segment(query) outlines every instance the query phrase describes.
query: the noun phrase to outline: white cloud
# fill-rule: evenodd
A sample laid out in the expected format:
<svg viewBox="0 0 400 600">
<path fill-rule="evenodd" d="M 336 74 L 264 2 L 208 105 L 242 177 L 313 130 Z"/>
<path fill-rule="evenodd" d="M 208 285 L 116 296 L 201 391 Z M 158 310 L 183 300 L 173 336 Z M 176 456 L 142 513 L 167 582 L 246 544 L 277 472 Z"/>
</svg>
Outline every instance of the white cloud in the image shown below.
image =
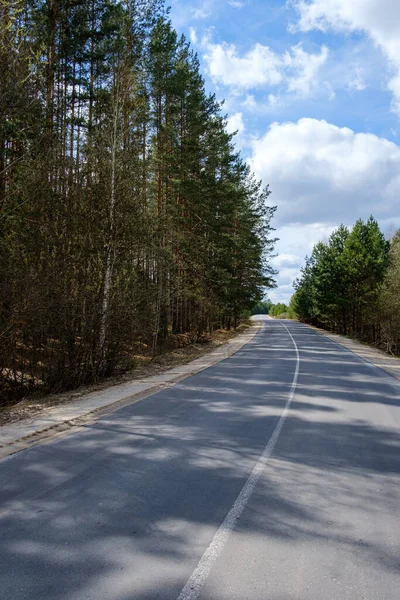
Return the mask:
<svg viewBox="0 0 400 600">
<path fill-rule="evenodd" d="M 279 104 L 279 97 L 273 94 L 269 94 L 268 97 L 268 101 L 267 106 L 271 108 L 276 108 Z"/>
<path fill-rule="evenodd" d="M 348 87 L 350 90 L 357 91 L 362 91 L 366 89 L 366 84 L 361 70 L 360 67 L 356 67 L 353 74 L 353 77 L 351 77 L 348 83 Z"/>
<path fill-rule="evenodd" d="M 191 43 L 196 44 L 198 41 L 197 33 L 195 28 L 193 27 L 189 27 L 189 34 Z"/>
<path fill-rule="evenodd" d="M 236 131 L 240 134 L 244 132 L 245 128 L 243 121 L 243 117 L 242 113 L 238 112 L 238 113 L 234 114 L 227 119 L 227 129 L 228 133 L 233 133 Z"/>
<path fill-rule="evenodd" d="M 251 146 L 252 138 L 246 131 L 246 129 L 243 118 L 243 112 L 236 112 L 227 118 L 227 124 L 226 128 L 228 133 L 232 134 L 236 132 L 234 140 L 235 145 L 237 150 L 242 151 L 249 148 Z"/>
<path fill-rule="evenodd" d="M 190 11 L 193 19 L 198 20 L 203 20 L 209 18 L 214 11 L 216 3 L 215 0 L 201 0 L 196 7 L 191 6 Z"/>
<path fill-rule="evenodd" d="M 291 47 L 290 51 L 280 54 L 276 53 L 267 46 L 257 43 L 252 48 L 241 56 L 234 44 L 221 43 L 213 44 L 207 35 L 203 39 L 204 57 L 208 71 L 214 83 L 224 85 L 236 89 L 246 90 L 258 88 L 265 86 L 278 86 L 283 85 L 289 91 L 301 96 L 308 96 L 316 85 L 318 73 L 328 58 L 328 50 L 324 45 L 318 54 L 310 54 L 305 51 L 301 44 Z"/>
<path fill-rule="evenodd" d="M 272 191 L 271 202 L 278 205 L 275 222 L 279 239 L 276 250 L 281 253 L 275 260 L 275 266 L 281 270 L 278 279 L 279 289 L 270 294 L 272 300 L 288 300 L 293 290 L 291 285 L 304 261 L 305 254 L 309 254 L 316 241 L 327 238 L 333 230 L 343 222 L 350 226 L 360 217 L 366 219 L 372 213 L 384 229 L 388 222 L 400 227 L 400 147 L 396 144 L 372 134 L 356 133 L 348 128 L 340 128 L 328 122 L 305 118 L 297 122 L 273 123 L 264 136 L 253 141 L 252 155 L 249 161 L 256 174 L 265 184 L 269 183 Z"/>
<path fill-rule="evenodd" d="M 214 44 L 206 40 L 205 43 L 206 52 L 204 57 L 208 67 L 209 72 L 214 82 L 229 86 L 244 88 L 252 88 L 264 85 L 277 85 L 282 82 L 281 63 L 280 58 L 266 46 L 257 43 L 253 48 L 242 57 L 238 55 L 236 47 L 225 43 L 221 44 Z"/>
<path fill-rule="evenodd" d="M 284 94 L 274 94 L 260 95 L 247 94 L 245 97 L 231 93 L 225 103 L 230 107 L 232 111 L 242 110 L 246 115 L 251 117 L 258 116 L 264 117 L 268 116 L 270 120 L 274 114 L 277 115 L 285 105 L 288 99 L 288 96 Z"/>
<path fill-rule="evenodd" d="M 315 81 L 315 77 L 328 58 L 328 47 L 322 46 L 320 54 L 309 54 L 305 52 L 300 44 L 293 47 L 291 53 L 285 53 L 284 60 L 285 65 L 293 75 L 289 75 L 287 82 L 289 91 L 294 92 L 302 96 L 308 96 Z"/>
<path fill-rule="evenodd" d="M 290 300 L 293 293 L 293 288 L 291 284 L 286 285 L 282 284 L 277 289 L 268 291 L 267 296 L 274 304 L 282 302 L 289 305 Z"/>
<path fill-rule="evenodd" d="M 253 109 L 257 107 L 257 103 L 255 99 L 254 95 L 247 95 L 245 99 L 242 104 L 244 105 L 242 106 L 248 109 Z"/>
<path fill-rule="evenodd" d="M 272 259 L 274 267 L 282 269 L 283 268 L 289 269 L 298 266 L 298 255 L 294 254 L 282 253 Z"/>
<path fill-rule="evenodd" d="M 306 256 L 311 254 L 313 246 L 320 240 L 326 240 L 335 228 L 336 226 L 318 222 L 316 223 L 292 223 L 279 228 L 277 232 L 279 240 L 275 248 L 279 255 L 271 261 L 273 265 L 279 272 L 277 279 L 278 288 L 267 293 L 273 302 L 283 302 L 288 303 L 294 291 L 293 284 L 294 280 L 300 275 L 300 269 L 304 264 L 304 260 Z"/>
<path fill-rule="evenodd" d="M 395 74 L 389 82 L 388 87 L 393 94 L 393 109 L 400 112 L 400 0 L 291 0 L 299 12 L 300 18 L 296 28 L 302 31 L 318 30 L 323 31 L 330 29 L 335 31 L 354 32 L 365 32 L 384 53 L 387 57 Z"/>
<path fill-rule="evenodd" d="M 196 19 L 200 20 L 201 19 L 205 19 L 209 17 L 211 15 L 210 14 L 206 9 L 201 7 L 202 8 L 194 9 L 193 10 L 192 15 L 193 13 L 193 18 Z"/>
<path fill-rule="evenodd" d="M 305 118 L 295 123 L 273 123 L 265 135 L 253 142 L 253 153 L 250 161 L 253 169 L 266 183 L 270 183 L 274 195 L 273 199 L 278 205 L 277 219 L 280 223 L 297 222 L 310 222 L 310 217 L 315 221 L 340 223 L 373 213 L 377 216 L 395 213 L 399 209 L 400 187 L 400 146 L 371 134 L 357 133 L 347 128 L 340 128 L 325 121 Z"/>
</svg>

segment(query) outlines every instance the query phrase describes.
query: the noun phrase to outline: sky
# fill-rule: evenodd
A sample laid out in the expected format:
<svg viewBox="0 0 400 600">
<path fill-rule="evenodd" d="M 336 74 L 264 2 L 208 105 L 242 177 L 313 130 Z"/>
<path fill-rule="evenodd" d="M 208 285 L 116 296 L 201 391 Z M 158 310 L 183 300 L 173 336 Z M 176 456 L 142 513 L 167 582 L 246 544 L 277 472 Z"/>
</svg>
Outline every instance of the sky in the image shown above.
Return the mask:
<svg viewBox="0 0 400 600">
<path fill-rule="evenodd" d="M 228 129 L 237 132 L 236 144 L 260 180 L 271 188 L 270 204 L 278 206 L 273 224 L 279 239 L 273 264 L 278 271 L 277 288 L 267 294 L 273 302 L 288 302 L 293 292 L 292 285 L 314 244 L 326 238 L 342 223 L 351 227 L 358 218 L 367 219 L 372 213 L 388 237 L 400 226 L 400 0 L 170 0 L 172 22 L 178 31 L 185 34 L 198 54 L 207 89 L 225 102 L 223 109 L 228 117 Z"/>
</svg>

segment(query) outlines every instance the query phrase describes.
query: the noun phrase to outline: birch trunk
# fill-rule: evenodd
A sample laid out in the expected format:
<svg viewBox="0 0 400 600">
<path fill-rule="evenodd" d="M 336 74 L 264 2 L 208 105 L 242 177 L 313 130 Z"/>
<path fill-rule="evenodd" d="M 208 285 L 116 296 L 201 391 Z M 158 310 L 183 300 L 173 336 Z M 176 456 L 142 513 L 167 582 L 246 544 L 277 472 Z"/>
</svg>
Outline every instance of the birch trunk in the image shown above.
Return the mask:
<svg viewBox="0 0 400 600">
<path fill-rule="evenodd" d="M 113 274 L 114 260 L 114 242 L 115 220 L 116 184 L 116 162 L 119 108 L 120 98 L 119 88 L 117 86 L 113 118 L 111 153 L 111 166 L 110 189 L 109 222 L 109 234 L 107 246 L 102 305 L 99 339 L 100 359 L 100 371 L 103 371 L 106 366 L 105 346 L 107 335 L 107 325 L 109 313 L 111 288 Z"/>
</svg>

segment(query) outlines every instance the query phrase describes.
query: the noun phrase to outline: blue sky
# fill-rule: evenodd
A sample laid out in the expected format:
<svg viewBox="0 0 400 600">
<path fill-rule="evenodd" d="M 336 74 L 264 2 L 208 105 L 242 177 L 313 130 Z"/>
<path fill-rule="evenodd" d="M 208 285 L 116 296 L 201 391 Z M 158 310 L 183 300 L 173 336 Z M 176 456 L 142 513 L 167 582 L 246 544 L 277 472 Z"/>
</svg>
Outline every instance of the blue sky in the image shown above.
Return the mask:
<svg viewBox="0 0 400 600">
<path fill-rule="evenodd" d="M 171 0 L 171 18 L 175 27 L 189 38 L 199 57 L 208 90 L 224 100 L 230 131 L 238 130 L 236 142 L 258 177 L 272 188 L 271 203 L 278 206 L 274 224 L 280 239 L 274 264 L 279 269 L 278 288 L 269 294 L 273 301 L 288 301 L 293 291 L 292 284 L 313 244 L 327 237 L 341 222 L 351 226 L 358 217 L 366 219 L 372 213 L 388 236 L 400 225 L 400 0 Z"/>
</svg>

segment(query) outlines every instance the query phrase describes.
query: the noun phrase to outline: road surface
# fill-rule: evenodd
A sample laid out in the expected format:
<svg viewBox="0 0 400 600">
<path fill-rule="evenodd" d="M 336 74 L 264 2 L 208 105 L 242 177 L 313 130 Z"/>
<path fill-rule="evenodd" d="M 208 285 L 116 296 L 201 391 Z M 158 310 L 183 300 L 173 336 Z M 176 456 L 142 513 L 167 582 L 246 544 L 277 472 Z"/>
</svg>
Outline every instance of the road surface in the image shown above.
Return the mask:
<svg viewBox="0 0 400 600">
<path fill-rule="evenodd" d="M 393 600 L 400 597 L 400 555 L 399 550 L 400 382 L 304 325 L 283 321 L 265 321 L 259 334 L 233 357 L 183 382 L 102 419 L 69 436 L 24 451 L 0 462 L 0 597 L 4 600 L 274 600 Z"/>
</svg>

